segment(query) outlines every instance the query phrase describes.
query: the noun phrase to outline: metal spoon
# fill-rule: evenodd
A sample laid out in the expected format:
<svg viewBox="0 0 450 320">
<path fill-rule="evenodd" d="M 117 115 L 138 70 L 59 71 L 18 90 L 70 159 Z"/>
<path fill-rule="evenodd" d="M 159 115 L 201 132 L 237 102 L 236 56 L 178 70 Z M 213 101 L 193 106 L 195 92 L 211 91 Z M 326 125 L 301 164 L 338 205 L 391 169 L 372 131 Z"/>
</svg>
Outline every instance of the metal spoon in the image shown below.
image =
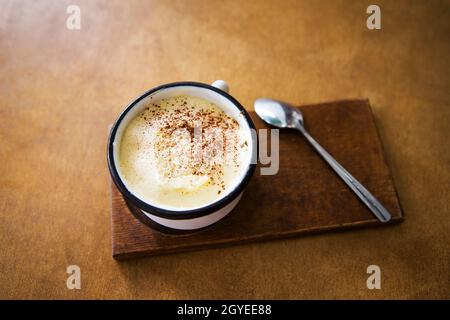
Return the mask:
<svg viewBox="0 0 450 320">
<path fill-rule="evenodd" d="M 278 128 L 286 128 L 295 129 L 301 132 L 306 139 L 329 165 L 356 194 L 362 201 L 381 222 L 387 222 L 391 219 L 391 215 L 383 205 L 361 184 L 345 169 L 308 133 L 304 127 L 304 123 L 302 113 L 297 109 L 286 103 L 270 99 L 260 98 L 255 101 L 254 105 L 257 115 L 267 123 Z"/>
</svg>

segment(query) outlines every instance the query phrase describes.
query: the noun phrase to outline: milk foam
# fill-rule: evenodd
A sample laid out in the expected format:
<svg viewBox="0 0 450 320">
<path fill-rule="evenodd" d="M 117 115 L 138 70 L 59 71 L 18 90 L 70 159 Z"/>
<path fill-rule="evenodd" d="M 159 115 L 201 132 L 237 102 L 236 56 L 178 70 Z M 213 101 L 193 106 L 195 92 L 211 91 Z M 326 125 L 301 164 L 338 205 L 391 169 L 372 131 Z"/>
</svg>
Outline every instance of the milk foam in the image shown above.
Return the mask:
<svg viewBox="0 0 450 320">
<path fill-rule="evenodd" d="M 124 132 L 120 143 L 119 162 L 120 174 L 128 189 L 139 198 L 152 205 L 163 208 L 175 210 L 187 210 L 205 206 L 222 198 L 232 191 L 241 180 L 248 168 L 251 150 L 249 146 L 248 135 L 235 119 L 229 116 L 215 104 L 197 97 L 183 95 L 168 98 L 155 103 L 148 102 L 147 109 L 130 121 Z"/>
</svg>

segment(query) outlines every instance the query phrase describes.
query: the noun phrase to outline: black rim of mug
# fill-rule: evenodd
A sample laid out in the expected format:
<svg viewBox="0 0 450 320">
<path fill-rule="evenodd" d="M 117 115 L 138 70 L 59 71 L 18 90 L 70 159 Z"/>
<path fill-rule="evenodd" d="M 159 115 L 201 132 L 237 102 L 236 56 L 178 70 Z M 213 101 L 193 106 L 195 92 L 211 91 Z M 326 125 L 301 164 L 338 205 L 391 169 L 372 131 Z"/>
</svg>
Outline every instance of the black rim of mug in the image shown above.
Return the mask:
<svg viewBox="0 0 450 320">
<path fill-rule="evenodd" d="M 107 160 L 110 173 L 113 181 L 119 190 L 125 198 L 140 209 L 146 212 L 163 218 L 177 220 L 197 218 L 211 214 L 221 209 L 234 200 L 244 189 L 247 185 L 255 170 L 257 164 L 251 163 L 245 175 L 239 184 L 229 194 L 217 201 L 207 206 L 190 210 L 179 211 L 169 210 L 153 206 L 143 201 L 131 193 L 125 185 L 119 175 L 114 160 L 114 150 L 113 143 L 115 139 L 117 131 L 122 121 L 128 112 L 139 102 L 150 95 L 158 91 L 169 88 L 180 86 L 190 86 L 199 87 L 211 90 L 223 96 L 232 102 L 240 111 L 244 116 L 251 130 L 256 130 L 253 122 L 249 114 L 239 102 L 233 97 L 227 93 L 211 85 L 197 82 L 175 82 L 166 84 L 150 89 L 134 100 L 129 104 L 116 120 L 111 129 L 108 141 L 107 150 Z M 256 149 L 253 152 L 257 151 L 257 139 L 256 135 L 252 135 L 253 145 Z"/>
</svg>

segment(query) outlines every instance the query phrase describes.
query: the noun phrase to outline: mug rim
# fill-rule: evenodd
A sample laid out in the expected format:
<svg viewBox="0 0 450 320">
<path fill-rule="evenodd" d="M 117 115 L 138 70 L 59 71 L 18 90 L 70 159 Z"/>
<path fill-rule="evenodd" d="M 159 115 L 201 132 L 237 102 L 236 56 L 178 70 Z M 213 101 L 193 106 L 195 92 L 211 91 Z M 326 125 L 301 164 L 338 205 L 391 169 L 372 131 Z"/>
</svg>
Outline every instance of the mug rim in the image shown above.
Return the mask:
<svg viewBox="0 0 450 320">
<path fill-rule="evenodd" d="M 223 96 L 233 103 L 234 106 L 238 108 L 248 124 L 250 130 L 256 130 L 255 126 L 249 114 L 241 104 L 236 99 L 226 92 L 213 86 L 205 83 L 186 81 L 174 82 L 161 85 L 148 90 L 132 101 L 119 116 L 114 123 L 110 131 L 107 147 L 107 160 L 110 173 L 113 181 L 121 193 L 130 201 L 140 209 L 151 214 L 168 219 L 189 219 L 196 218 L 211 214 L 227 205 L 243 192 L 255 170 L 256 164 L 251 161 L 247 170 L 244 176 L 237 186 L 228 194 L 224 197 L 214 202 L 202 207 L 188 210 L 170 210 L 154 206 L 140 199 L 129 191 L 119 174 L 114 159 L 114 148 L 113 144 L 115 140 L 117 131 L 127 113 L 138 103 L 150 95 L 158 91 L 169 88 L 183 86 L 188 86 L 199 87 L 211 90 Z M 256 135 L 251 135 L 255 147 L 257 152 L 257 139 Z"/>
</svg>

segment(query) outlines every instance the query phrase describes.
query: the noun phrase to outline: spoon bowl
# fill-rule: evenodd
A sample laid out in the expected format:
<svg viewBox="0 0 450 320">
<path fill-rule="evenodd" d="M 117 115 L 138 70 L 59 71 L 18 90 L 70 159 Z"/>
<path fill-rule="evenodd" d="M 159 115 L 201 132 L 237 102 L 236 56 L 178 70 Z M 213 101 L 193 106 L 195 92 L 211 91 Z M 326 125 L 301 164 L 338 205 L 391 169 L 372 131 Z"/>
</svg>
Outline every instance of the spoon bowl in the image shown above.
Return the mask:
<svg viewBox="0 0 450 320">
<path fill-rule="evenodd" d="M 285 128 L 298 129 L 299 125 L 303 126 L 303 116 L 300 110 L 291 106 L 287 103 L 275 100 L 264 98 L 260 98 L 254 101 L 254 108 L 257 115 L 267 123 L 275 127 L 281 128 Z"/>
</svg>

